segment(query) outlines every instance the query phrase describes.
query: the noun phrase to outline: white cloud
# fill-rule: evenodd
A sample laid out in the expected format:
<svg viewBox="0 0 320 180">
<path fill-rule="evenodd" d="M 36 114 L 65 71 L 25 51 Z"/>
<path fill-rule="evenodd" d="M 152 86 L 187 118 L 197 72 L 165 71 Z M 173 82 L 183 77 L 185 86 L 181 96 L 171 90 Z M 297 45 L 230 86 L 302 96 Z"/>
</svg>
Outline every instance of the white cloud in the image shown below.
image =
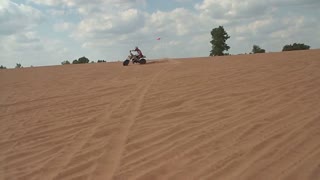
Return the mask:
<svg viewBox="0 0 320 180">
<path fill-rule="evenodd" d="M 52 65 L 57 64 L 64 59 L 67 55 L 67 48 L 63 46 L 63 42 L 58 40 L 43 38 L 39 38 L 39 36 L 36 32 L 31 31 L 25 32 L 7 36 L 0 38 L 0 64 L 4 64 L 9 67 L 14 67 L 16 63 L 20 63 L 24 66 L 36 65 Z"/>
<path fill-rule="evenodd" d="M 202 13 L 208 16 L 212 16 L 217 19 L 222 18 L 238 18 L 238 19 L 255 17 L 264 15 L 269 11 L 275 10 L 272 8 L 272 4 L 263 1 L 247 0 L 243 1 L 227 0 L 222 1 L 218 0 L 205 0 L 201 3 L 195 4 L 195 8 Z"/>
<path fill-rule="evenodd" d="M 135 9 L 128 9 L 123 11 L 120 11 L 116 14 L 109 14 L 103 13 L 85 17 L 78 25 L 73 35 L 76 39 L 81 38 L 93 38 L 93 39 L 97 38 L 101 39 L 102 38 L 110 38 L 110 36 L 123 34 L 135 32 L 138 29 L 144 26 L 144 15 Z"/>
<path fill-rule="evenodd" d="M 0 50 L 2 53 L 0 54 L 1 64 L 5 64 L 10 67 L 14 67 L 15 63 L 20 63 L 24 66 L 28 66 L 33 65 L 55 64 L 59 63 L 59 60 L 63 60 L 64 56 L 66 56 L 68 52 L 68 48 L 64 47 L 62 41 L 46 38 L 39 38 L 39 36 L 36 32 L 31 31 L 27 32 L 24 32 L 2 37 L 0 40 Z"/>
<path fill-rule="evenodd" d="M 60 18 L 64 18 L 62 17 L 66 16 L 70 15 L 75 14 L 73 9 L 56 9 L 52 8 L 54 9 L 49 9 L 45 12 L 49 15 L 53 17 Z"/>
<path fill-rule="evenodd" d="M 74 6 L 76 2 L 72 0 L 27 0 L 30 2 L 41 5 L 52 6 L 65 6 L 69 7 Z"/>
<path fill-rule="evenodd" d="M 30 6 L 25 5 L 21 4 L 17 4 L 7 0 L 2 0 L 0 8 L 0 35 L 9 35 L 28 30 L 36 26 L 40 23 L 43 22 L 44 18 L 43 14 L 38 10 Z"/>
<path fill-rule="evenodd" d="M 136 5 L 141 6 L 145 6 L 146 4 L 146 0 L 89 0 L 91 1 L 85 0 L 29 0 L 30 2 L 41 5 L 52 6 L 72 7 L 76 7 L 84 9 L 87 8 L 87 10 L 98 9 L 105 9 L 110 7 L 125 9 L 132 7 Z"/>
<path fill-rule="evenodd" d="M 174 35 L 182 36 L 187 34 L 193 30 L 196 25 L 198 19 L 195 14 L 191 13 L 190 11 L 183 8 L 177 8 L 172 11 L 168 12 L 164 12 L 160 11 L 153 13 L 152 14 L 148 16 L 149 24 L 147 24 L 148 26 L 153 28 L 157 33 L 163 33 L 161 32 L 176 34 Z"/>
<path fill-rule="evenodd" d="M 7 0 L 3 0 L 1 1 L 0 2 L 0 10 L 7 9 L 9 5 L 9 1 Z"/>
<path fill-rule="evenodd" d="M 198 33 L 209 33 L 208 29 L 203 30 L 201 27 L 208 22 L 201 19 L 198 15 L 193 13 L 189 10 L 182 8 L 178 8 L 168 12 L 158 11 L 151 13 L 144 13 L 139 10 L 133 8 L 117 12 L 116 14 L 99 13 L 89 16 L 85 16 L 81 22 L 77 26 L 76 31 L 73 32 L 72 37 L 76 40 L 82 43 L 82 48 L 89 48 L 95 51 L 99 50 L 105 52 L 105 48 L 121 48 L 126 54 L 128 48 L 132 48 L 136 45 L 138 45 L 148 53 L 149 57 L 159 57 L 168 56 L 173 53 L 173 49 L 169 51 L 170 47 L 184 46 L 185 42 L 190 41 L 191 35 Z M 192 55 L 192 50 L 188 53 L 178 53 L 174 56 L 179 58 L 179 55 Z M 155 40 L 160 37 L 160 41 Z M 159 55 L 160 48 L 162 53 Z"/>
<path fill-rule="evenodd" d="M 65 22 L 61 22 L 63 23 L 57 23 L 53 25 L 54 30 L 57 32 L 62 32 L 70 30 L 74 25 L 71 23 Z"/>
<path fill-rule="evenodd" d="M 180 3 L 184 3 L 194 1 L 192 0 L 173 0 Z"/>
</svg>

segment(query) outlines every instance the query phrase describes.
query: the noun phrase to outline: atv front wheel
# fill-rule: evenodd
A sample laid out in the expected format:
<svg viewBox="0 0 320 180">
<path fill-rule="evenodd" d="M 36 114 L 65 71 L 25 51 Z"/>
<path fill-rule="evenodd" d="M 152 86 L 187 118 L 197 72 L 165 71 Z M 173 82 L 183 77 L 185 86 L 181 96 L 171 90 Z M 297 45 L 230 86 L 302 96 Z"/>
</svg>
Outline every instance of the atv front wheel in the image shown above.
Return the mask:
<svg viewBox="0 0 320 180">
<path fill-rule="evenodd" d="M 127 65 L 131 62 L 129 60 L 125 60 L 123 63 L 123 66 L 129 66 Z"/>
</svg>

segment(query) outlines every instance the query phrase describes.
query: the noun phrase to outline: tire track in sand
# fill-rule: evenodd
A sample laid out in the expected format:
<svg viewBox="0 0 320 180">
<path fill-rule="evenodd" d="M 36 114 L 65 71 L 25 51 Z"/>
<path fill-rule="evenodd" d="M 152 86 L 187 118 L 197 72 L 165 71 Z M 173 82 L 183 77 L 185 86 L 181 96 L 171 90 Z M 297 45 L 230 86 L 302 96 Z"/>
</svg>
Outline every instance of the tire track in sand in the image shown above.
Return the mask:
<svg viewBox="0 0 320 180">
<path fill-rule="evenodd" d="M 119 126 L 116 133 L 111 138 L 108 149 L 102 156 L 98 162 L 97 167 L 94 173 L 95 179 L 100 180 L 107 180 L 112 179 L 120 164 L 121 159 L 128 137 L 130 130 L 134 123 L 136 118 L 138 115 L 146 94 L 147 92 L 158 77 L 164 72 L 169 70 L 168 66 L 164 68 L 154 75 L 152 77 L 150 80 L 145 82 L 126 98 L 122 101 L 118 107 L 113 112 L 109 114 L 109 118 L 115 119 L 119 119 Z M 131 98 L 127 98 L 136 94 L 138 91 L 138 96 Z"/>
<path fill-rule="evenodd" d="M 93 119 L 95 119 L 95 126 L 89 128 L 85 131 L 85 135 L 83 135 L 73 142 L 75 147 L 66 154 L 69 154 L 58 159 L 67 159 L 58 166 L 60 167 L 58 171 L 54 171 L 54 174 L 51 175 L 49 179 L 66 179 L 77 177 L 76 175 L 80 175 L 74 173 L 74 169 L 79 168 L 81 165 L 89 162 L 83 162 L 79 163 L 79 162 L 74 165 L 76 160 L 76 156 L 78 156 L 82 153 L 89 151 L 86 153 L 92 153 L 92 150 L 85 149 L 88 143 L 92 142 L 94 136 L 104 131 L 105 133 L 106 122 L 113 126 L 117 126 L 118 123 L 116 118 L 112 118 L 112 114 L 123 106 L 133 95 L 138 93 L 143 87 L 138 86 L 131 92 L 122 98 L 120 101 L 113 103 L 113 106 L 110 111 L 104 111 L 106 112 L 95 116 Z M 98 155 L 99 157 L 97 161 L 95 158 L 91 159 L 92 162 L 91 165 L 86 165 L 87 173 L 84 173 L 88 176 L 93 176 L 92 172 L 101 165 L 100 160 L 104 155 L 108 153 L 108 146 L 112 146 L 109 139 L 112 139 L 113 135 L 111 134 L 107 141 L 105 139 L 104 145 L 102 145 L 101 149 L 105 149 L 102 154 Z M 119 79 L 119 77 L 123 75 L 124 70 L 122 70 L 117 77 L 113 77 L 110 81 L 116 83 Z M 110 109 L 110 104 L 105 107 L 105 109 Z M 110 121 L 105 121 L 107 119 L 113 119 Z M 101 101 L 105 102 L 105 99 L 101 99 Z M 94 177 L 89 179 L 95 179 Z"/>
</svg>

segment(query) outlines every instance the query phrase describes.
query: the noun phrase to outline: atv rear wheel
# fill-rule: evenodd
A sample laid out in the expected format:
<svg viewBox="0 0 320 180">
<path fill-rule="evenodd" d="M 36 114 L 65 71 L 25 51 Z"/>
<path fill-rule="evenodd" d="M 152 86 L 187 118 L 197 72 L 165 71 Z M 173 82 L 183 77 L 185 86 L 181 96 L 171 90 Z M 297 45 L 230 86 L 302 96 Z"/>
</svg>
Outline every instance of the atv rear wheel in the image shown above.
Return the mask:
<svg viewBox="0 0 320 180">
<path fill-rule="evenodd" d="M 146 64 L 146 59 L 140 59 L 139 62 L 141 64 Z"/>
</svg>

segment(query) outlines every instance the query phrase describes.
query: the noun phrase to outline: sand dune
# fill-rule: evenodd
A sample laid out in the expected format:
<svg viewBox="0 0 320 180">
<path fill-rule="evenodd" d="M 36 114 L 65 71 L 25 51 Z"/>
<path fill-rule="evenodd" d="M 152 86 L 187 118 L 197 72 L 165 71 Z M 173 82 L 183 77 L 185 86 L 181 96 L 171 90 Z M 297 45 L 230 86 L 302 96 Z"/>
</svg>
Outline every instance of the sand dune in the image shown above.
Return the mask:
<svg viewBox="0 0 320 180">
<path fill-rule="evenodd" d="M 125 68 L 119 63 L 89 64 L 17 69 L 0 71 L 0 178 L 5 180 L 26 179 L 52 180 L 91 179 L 97 180 L 112 179 L 120 180 L 129 179 L 224 179 L 289 179 L 308 179 L 313 180 L 320 179 L 320 50 L 310 50 L 293 52 L 206 58 L 180 59 L 157 61 L 144 65 L 131 65 Z"/>
</svg>

